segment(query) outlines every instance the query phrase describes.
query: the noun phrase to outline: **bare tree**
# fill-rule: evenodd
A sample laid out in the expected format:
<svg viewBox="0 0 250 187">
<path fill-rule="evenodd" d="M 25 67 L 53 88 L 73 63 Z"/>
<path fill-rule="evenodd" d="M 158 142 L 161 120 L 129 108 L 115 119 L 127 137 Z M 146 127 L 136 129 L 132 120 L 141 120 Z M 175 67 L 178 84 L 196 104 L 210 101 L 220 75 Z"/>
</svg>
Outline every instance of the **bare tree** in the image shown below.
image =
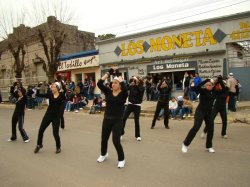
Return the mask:
<svg viewBox="0 0 250 187">
<path fill-rule="evenodd" d="M 29 29 L 29 28 L 24 26 L 22 23 L 24 22 L 24 18 L 25 18 L 23 13 L 20 14 L 16 13 L 15 15 L 13 11 L 5 12 L 7 11 L 1 11 L 0 24 L 0 34 L 1 38 L 7 42 L 7 47 L 10 52 L 14 58 L 14 67 L 15 77 L 20 80 L 22 77 L 22 72 L 24 68 L 24 62 L 26 51 L 25 52 L 26 35 Z"/>
<path fill-rule="evenodd" d="M 59 59 L 60 54 L 62 45 L 67 35 L 66 35 L 65 31 L 62 27 L 60 22 L 57 20 L 53 20 L 55 18 L 51 17 L 50 17 L 53 21 L 52 22 L 48 22 L 48 24 L 42 28 L 38 28 L 38 35 L 40 39 L 41 44 L 42 44 L 45 56 L 46 56 L 46 60 L 45 61 L 42 57 L 38 57 L 40 58 L 42 63 L 43 63 L 43 68 L 46 73 L 50 82 L 54 80 L 54 75 L 57 71 L 60 62 Z"/>
<path fill-rule="evenodd" d="M 43 64 L 43 68 L 46 73 L 50 82 L 54 80 L 54 76 L 57 71 L 60 62 L 59 59 L 61 53 L 61 49 L 67 35 L 67 27 L 66 23 L 70 22 L 74 16 L 73 11 L 71 11 L 68 5 L 61 0 L 57 0 L 50 3 L 47 1 L 40 1 L 40 4 L 34 4 L 34 10 L 36 18 L 35 20 L 40 21 L 44 23 L 37 28 L 37 32 L 39 37 L 40 42 L 42 45 L 45 57 L 45 59 L 40 56 L 37 56 Z"/>
</svg>

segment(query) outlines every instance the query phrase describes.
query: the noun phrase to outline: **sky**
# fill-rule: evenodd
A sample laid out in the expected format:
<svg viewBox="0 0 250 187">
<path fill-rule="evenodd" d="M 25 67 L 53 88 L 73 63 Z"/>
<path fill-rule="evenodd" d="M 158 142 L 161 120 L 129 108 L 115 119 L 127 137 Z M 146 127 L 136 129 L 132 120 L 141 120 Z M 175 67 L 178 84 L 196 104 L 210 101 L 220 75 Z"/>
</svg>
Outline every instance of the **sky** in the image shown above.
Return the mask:
<svg viewBox="0 0 250 187">
<path fill-rule="evenodd" d="M 57 13 L 60 12 L 60 6 L 64 16 L 71 15 L 68 13 L 73 13 L 73 16 L 67 16 L 74 18 L 67 23 L 78 26 L 80 30 L 91 32 L 95 33 L 96 36 L 103 34 L 111 33 L 120 36 L 169 26 L 190 22 L 233 14 L 241 12 L 250 11 L 250 0 L 170 0 L 155 0 L 151 1 L 139 0 L 127 0 L 125 1 L 111 0 L 100 1 L 94 0 L 15 0 L 0 0 L 0 20 L 3 15 L 8 15 L 11 11 L 13 15 L 21 15 L 20 12 L 24 12 L 24 24 L 32 27 L 38 24 L 40 24 L 41 20 L 37 18 L 38 12 L 42 12 L 42 7 L 46 7 L 46 15 L 50 14 L 54 14 L 53 7 L 56 7 Z"/>
</svg>

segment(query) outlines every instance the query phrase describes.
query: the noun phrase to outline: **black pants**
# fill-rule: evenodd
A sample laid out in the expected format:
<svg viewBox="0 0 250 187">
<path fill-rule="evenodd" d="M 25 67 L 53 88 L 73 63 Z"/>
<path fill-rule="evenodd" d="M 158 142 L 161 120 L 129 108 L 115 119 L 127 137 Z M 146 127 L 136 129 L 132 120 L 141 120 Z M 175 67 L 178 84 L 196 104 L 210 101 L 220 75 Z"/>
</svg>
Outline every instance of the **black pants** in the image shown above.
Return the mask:
<svg viewBox="0 0 250 187">
<path fill-rule="evenodd" d="M 164 123 L 165 127 L 168 127 L 169 125 L 168 126 L 169 122 L 169 103 L 166 103 L 158 101 L 157 104 L 156 109 L 152 123 L 153 128 L 154 127 L 157 119 L 162 108 L 164 108 Z"/>
<path fill-rule="evenodd" d="M 106 155 L 108 146 L 108 140 L 111 133 L 112 131 L 112 137 L 113 143 L 117 152 L 118 156 L 118 161 L 123 161 L 124 159 L 124 154 L 122 146 L 120 142 L 120 138 L 122 129 L 122 119 L 108 119 L 104 118 L 102 126 L 101 145 L 101 155 Z"/>
<path fill-rule="evenodd" d="M 194 138 L 196 134 L 199 130 L 202 124 L 203 120 L 205 121 L 205 124 L 207 128 L 207 135 L 206 144 L 206 148 L 210 148 L 212 147 L 212 143 L 214 128 L 214 123 L 213 119 L 212 114 L 211 112 L 202 112 L 201 110 L 197 109 L 196 110 L 194 118 L 194 125 L 190 130 L 186 138 L 183 143 L 184 143 L 185 146 L 189 146 Z"/>
<path fill-rule="evenodd" d="M 141 106 L 131 104 L 127 104 L 129 105 L 127 106 L 124 114 L 123 122 L 122 135 L 125 133 L 124 128 L 125 130 L 126 121 L 131 113 L 132 111 L 134 114 L 135 130 L 135 138 L 140 137 L 140 131 L 139 118 L 141 110 Z"/>
<path fill-rule="evenodd" d="M 62 102 L 61 106 L 60 107 L 60 125 L 63 130 L 65 127 L 64 114 L 65 106 L 65 102 Z"/>
<path fill-rule="evenodd" d="M 49 126 L 51 122 L 52 123 L 53 131 L 53 135 L 55 139 L 56 143 L 56 147 L 59 148 L 61 147 L 59 132 L 60 120 L 60 118 L 51 114 L 48 114 L 46 113 L 42 120 L 41 125 L 39 129 L 37 144 L 38 145 L 42 145 L 43 140 L 43 136 L 44 132 L 48 126 Z"/>
<path fill-rule="evenodd" d="M 24 120 L 24 114 L 22 115 L 13 114 L 12 119 L 12 134 L 11 139 L 14 140 L 17 138 L 16 131 L 16 126 L 18 122 L 18 128 L 24 141 L 29 139 L 28 135 L 27 134 L 23 128 Z"/>
<path fill-rule="evenodd" d="M 213 119 L 215 119 L 215 117 L 216 117 L 219 112 L 222 120 L 222 129 L 221 134 L 222 136 L 226 135 L 227 125 L 227 117 L 226 106 L 221 108 L 215 107 L 214 106 L 212 113 Z M 207 133 L 207 128 L 205 125 L 204 132 L 205 133 Z"/>
</svg>

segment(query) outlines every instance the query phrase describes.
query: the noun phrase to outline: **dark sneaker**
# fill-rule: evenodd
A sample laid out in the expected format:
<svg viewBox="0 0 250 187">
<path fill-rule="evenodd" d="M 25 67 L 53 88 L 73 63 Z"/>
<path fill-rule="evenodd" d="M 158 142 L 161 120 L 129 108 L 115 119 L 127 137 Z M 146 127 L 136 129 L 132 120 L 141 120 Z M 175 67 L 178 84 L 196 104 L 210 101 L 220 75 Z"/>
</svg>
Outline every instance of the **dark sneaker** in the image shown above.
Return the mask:
<svg viewBox="0 0 250 187">
<path fill-rule="evenodd" d="M 154 126 L 152 124 L 151 129 L 154 129 Z"/>
<path fill-rule="evenodd" d="M 55 153 L 57 154 L 61 152 L 61 149 L 59 148 L 57 148 Z"/>
<path fill-rule="evenodd" d="M 34 151 L 34 153 L 38 153 L 39 151 L 43 146 L 41 145 L 37 145 Z"/>
<path fill-rule="evenodd" d="M 8 142 L 16 141 L 16 138 L 11 138 L 7 140 L 9 141 Z"/>
<path fill-rule="evenodd" d="M 166 129 L 170 129 L 170 127 L 169 126 L 165 126 Z"/>
</svg>

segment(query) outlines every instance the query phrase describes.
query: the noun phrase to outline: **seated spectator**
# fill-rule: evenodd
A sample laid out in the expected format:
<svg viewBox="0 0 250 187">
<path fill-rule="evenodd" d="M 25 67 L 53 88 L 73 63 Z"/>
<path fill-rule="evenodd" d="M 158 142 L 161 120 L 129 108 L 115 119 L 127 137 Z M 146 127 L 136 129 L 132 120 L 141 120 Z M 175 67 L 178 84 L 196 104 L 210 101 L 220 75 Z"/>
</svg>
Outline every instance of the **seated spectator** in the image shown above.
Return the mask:
<svg viewBox="0 0 250 187">
<path fill-rule="evenodd" d="M 172 115 L 171 119 L 175 119 L 177 111 L 178 111 L 178 104 L 175 98 L 176 97 L 172 97 L 170 101 L 169 102 L 169 110 L 171 113 L 171 117 Z"/>
<path fill-rule="evenodd" d="M 178 105 L 176 114 L 179 113 L 180 119 L 179 117 L 180 120 L 183 119 L 182 113 L 183 107 L 183 102 L 184 104 L 183 97 L 184 96 L 178 96 L 177 99 L 177 103 Z"/>
<path fill-rule="evenodd" d="M 181 114 L 181 117 L 182 119 L 186 117 L 187 114 L 189 116 L 187 117 L 191 117 L 192 112 L 193 108 L 193 104 L 192 103 L 186 95 L 184 98 L 183 106 Z"/>
<path fill-rule="evenodd" d="M 106 107 L 106 99 L 103 99 L 102 102 L 102 111 L 105 111 Z"/>
<path fill-rule="evenodd" d="M 77 94 L 75 94 L 73 98 L 73 104 L 72 105 L 73 109 L 77 114 L 79 111 L 79 99 Z"/>
<path fill-rule="evenodd" d="M 91 114 L 95 114 L 96 112 L 97 107 L 99 102 L 99 100 L 97 96 L 94 96 L 93 101 L 93 103 L 90 109 L 89 113 Z"/>
<path fill-rule="evenodd" d="M 70 90 L 67 90 L 66 95 L 66 102 L 65 111 L 66 111 L 70 112 L 72 108 L 73 103 L 73 99 L 74 95 L 72 91 L 73 90 L 68 89 Z"/>
<path fill-rule="evenodd" d="M 80 110 L 84 108 L 82 107 L 86 107 L 84 106 L 88 105 L 89 102 L 87 98 L 81 95 L 80 99 L 79 100 L 79 108 Z"/>
</svg>

